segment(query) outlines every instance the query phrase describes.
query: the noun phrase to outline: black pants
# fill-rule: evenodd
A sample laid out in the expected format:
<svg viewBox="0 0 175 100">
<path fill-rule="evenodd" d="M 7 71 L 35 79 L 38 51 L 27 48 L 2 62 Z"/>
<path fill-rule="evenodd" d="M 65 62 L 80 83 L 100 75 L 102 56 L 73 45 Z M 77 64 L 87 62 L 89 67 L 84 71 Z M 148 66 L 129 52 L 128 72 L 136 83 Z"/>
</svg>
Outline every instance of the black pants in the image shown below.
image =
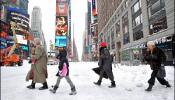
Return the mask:
<svg viewBox="0 0 175 100">
<path fill-rule="evenodd" d="M 155 83 L 155 78 L 157 78 L 157 80 L 158 80 L 160 84 L 165 85 L 169 84 L 168 81 L 167 81 L 163 78 L 161 78 L 157 77 L 158 70 L 154 70 L 151 75 L 151 77 L 148 81 L 149 84 L 154 85 Z"/>
<path fill-rule="evenodd" d="M 103 68 L 102 70 L 101 68 L 99 81 L 102 81 L 103 75 L 105 71 L 108 77 L 111 81 L 112 82 L 114 82 L 114 78 L 112 70 L 106 70 L 106 72 Z"/>
</svg>

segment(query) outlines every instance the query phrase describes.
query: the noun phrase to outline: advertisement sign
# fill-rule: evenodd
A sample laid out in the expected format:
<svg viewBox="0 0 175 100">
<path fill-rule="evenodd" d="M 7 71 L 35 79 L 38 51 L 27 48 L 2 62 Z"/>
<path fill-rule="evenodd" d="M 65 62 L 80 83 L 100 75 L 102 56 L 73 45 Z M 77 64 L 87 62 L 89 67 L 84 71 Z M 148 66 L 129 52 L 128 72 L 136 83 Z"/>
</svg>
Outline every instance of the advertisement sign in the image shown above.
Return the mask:
<svg viewBox="0 0 175 100">
<path fill-rule="evenodd" d="M 56 0 L 56 3 L 64 2 L 65 3 L 68 1 L 66 0 Z"/>
<path fill-rule="evenodd" d="M 66 3 L 59 2 L 61 3 L 56 3 L 56 15 L 58 16 L 63 15 L 61 16 L 66 16 L 68 12 L 68 4 Z"/>
<path fill-rule="evenodd" d="M 8 8 L 8 16 L 7 14 L 8 18 L 8 22 L 10 23 L 10 21 L 13 21 L 17 23 L 17 33 L 20 34 L 24 34 L 22 31 L 26 30 L 28 33 L 29 27 L 29 15 L 24 13 L 24 12 L 18 9 L 14 8 Z"/>
<path fill-rule="evenodd" d="M 24 40 L 23 36 L 21 35 L 17 35 L 16 33 L 16 37 L 18 41 L 18 43 L 27 45 L 27 40 Z"/>
<path fill-rule="evenodd" d="M 97 15 L 96 6 L 96 1 L 94 0 L 92 0 L 92 15 L 95 16 Z"/>
<path fill-rule="evenodd" d="M 22 49 L 21 50 L 28 52 L 29 50 L 29 49 L 28 45 L 22 44 L 21 44 L 18 46 Z"/>
<path fill-rule="evenodd" d="M 66 36 L 68 32 L 68 23 L 67 16 L 58 16 L 56 19 L 56 31 L 55 35 L 58 36 Z"/>
<path fill-rule="evenodd" d="M 56 36 L 55 39 L 55 46 L 58 47 L 66 47 L 67 45 L 67 40 L 66 36 Z"/>
<path fill-rule="evenodd" d="M 3 49 L 7 47 L 7 44 L 5 39 L 0 37 L 0 42 L 1 40 L 0 45 L 0 49 Z"/>
</svg>

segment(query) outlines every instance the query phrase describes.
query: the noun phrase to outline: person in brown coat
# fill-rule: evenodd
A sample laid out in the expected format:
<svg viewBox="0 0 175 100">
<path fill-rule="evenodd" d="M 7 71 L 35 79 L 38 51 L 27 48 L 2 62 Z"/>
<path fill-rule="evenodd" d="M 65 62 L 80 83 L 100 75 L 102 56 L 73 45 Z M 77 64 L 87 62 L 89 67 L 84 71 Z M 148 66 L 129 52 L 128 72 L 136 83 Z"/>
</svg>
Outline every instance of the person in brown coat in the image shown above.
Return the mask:
<svg viewBox="0 0 175 100">
<path fill-rule="evenodd" d="M 35 83 L 42 83 L 43 85 L 44 86 L 38 89 L 41 90 L 48 89 L 48 87 L 46 79 L 48 75 L 47 74 L 47 55 L 44 49 L 41 45 L 40 43 L 40 39 L 39 38 L 35 38 L 34 40 L 34 44 L 35 48 L 33 54 L 32 52 L 31 61 L 32 59 L 31 64 L 31 68 L 27 75 L 26 80 L 27 81 L 31 79 L 32 80 L 32 84 L 26 87 L 30 89 L 35 89 Z"/>
</svg>

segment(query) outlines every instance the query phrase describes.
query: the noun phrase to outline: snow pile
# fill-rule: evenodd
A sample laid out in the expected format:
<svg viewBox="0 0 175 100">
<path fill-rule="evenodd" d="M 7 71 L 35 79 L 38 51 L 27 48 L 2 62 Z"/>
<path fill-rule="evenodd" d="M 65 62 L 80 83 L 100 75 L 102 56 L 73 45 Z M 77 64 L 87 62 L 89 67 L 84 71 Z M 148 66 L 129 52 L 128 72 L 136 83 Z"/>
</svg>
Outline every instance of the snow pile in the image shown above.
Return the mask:
<svg viewBox="0 0 175 100">
<path fill-rule="evenodd" d="M 2 67 L 1 70 L 1 100 L 174 100 L 174 68 L 171 66 L 166 66 L 167 77 L 166 78 L 170 83 L 173 86 L 170 88 L 166 88 L 158 83 L 158 81 L 156 81 L 155 85 L 152 92 L 145 92 L 144 89 L 148 87 L 147 81 L 150 77 L 151 73 L 150 67 L 148 65 L 132 66 L 127 66 L 118 64 L 113 70 L 114 75 L 117 87 L 112 89 L 108 88 L 109 84 L 110 86 L 110 81 L 105 79 L 104 78 L 101 86 L 94 86 L 93 82 L 98 80 L 99 76 L 95 74 L 92 70 L 92 68 L 96 67 L 99 65 L 95 62 L 71 62 L 70 65 L 70 76 L 72 80 L 76 86 L 78 94 L 74 96 L 69 96 L 70 88 L 68 84 L 65 79 L 62 80 L 59 88 L 55 94 L 50 93 L 49 90 L 45 90 L 41 91 L 37 89 L 42 86 L 41 84 L 37 84 L 35 90 L 30 90 L 25 87 L 31 83 L 29 82 L 25 82 L 25 78 L 26 74 L 30 68 L 30 66 L 28 63 L 24 63 L 24 66 L 20 67 Z M 47 80 L 49 85 L 50 86 L 55 84 L 56 82 L 56 78 L 58 78 L 54 75 L 57 73 L 58 67 L 57 65 L 48 66 L 48 73 L 49 75 Z"/>
</svg>

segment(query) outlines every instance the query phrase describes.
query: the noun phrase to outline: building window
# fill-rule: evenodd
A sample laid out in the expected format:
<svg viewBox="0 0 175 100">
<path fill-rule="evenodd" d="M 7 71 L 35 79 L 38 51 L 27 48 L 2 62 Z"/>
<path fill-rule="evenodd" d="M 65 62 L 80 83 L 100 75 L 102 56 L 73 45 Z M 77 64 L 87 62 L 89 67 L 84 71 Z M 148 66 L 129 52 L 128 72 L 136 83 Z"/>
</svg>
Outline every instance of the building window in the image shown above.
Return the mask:
<svg viewBox="0 0 175 100">
<path fill-rule="evenodd" d="M 142 22 L 142 15 L 143 14 L 139 15 L 135 18 L 133 18 L 133 27 L 140 25 Z"/>
<path fill-rule="evenodd" d="M 132 8 L 133 13 L 136 13 L 138 10 L 139 12 L 139 10 L 141 7 L 141 2 L 142 1 L 138 0 L 134 5 Z"/>
<path fill-rule="evenodd" d="M 142 25 L 138 30 L 134 31 L 133 29 L 133 40 L 135 41 L 140 39 L 144 37 L 143 36 Z"/>
<path fill-rule="evenodd" d="M 126 33 L 125 33 L 123 37 L 123 43 L 124 45 L 130 42 L 129 33 L 130 32 Z"/>
<path fill-rule="evenodd" d="M 109 51 L 111 48 L 110 49 L 111 46 L 110 39 L 110 35 L 109 32 L 107 36 L 107 40 Z"/>
<path fill-rule="evenodd" d="M 120 21 L 119 21 L 115 24 L 116 30 L 116 37 L 120 37 L 121 36 L 120 29 Z"/>
<path fill-rule="evenodd" d="M 112 49 L 115 49 L 115 40 L 114 31 L 114 27 L 112 27 L 111 32 L 111 39 L 112 45 Z"/>
<path fill-rule="evenodd" d="M 123 44 L 126 44 L 130 42 L 129 35 L 129 26 L 128 17 L 128 13 L 126 13 L 122 18 L 122 26 L 124 35 L 123 33 L 124 36 L 123 37 Z"/>
<path fill-rule="evenodd" d="M 142 27 L 143 29 L 142 24 L 142 15 L 141 8 L 141 4 L 140 0 L 138 0 L 132 7 L 132 20 L 133 34 L 133 40 L 135 41 L 140 39 L 143 38 L 143 34 Z"/>
<path fill-rule="evenodd" d="M 147 0 L 148 9 L 149 19 L 149 23 L 150 35 L 154 33 L 156 33 L 164 29 L 167 29 L 167 20 L 166 15 L 165 4 L 164 0 L 156 0 L 150 1 L 152 0 Z"/>
<path fill-rule="evenodd" d="M 128 13 L 127 13 L 122 17 L 122 21 L 123 33 L 125 33 L 129 32 L 129 26 L 128 17 Z"/>
</svg>

